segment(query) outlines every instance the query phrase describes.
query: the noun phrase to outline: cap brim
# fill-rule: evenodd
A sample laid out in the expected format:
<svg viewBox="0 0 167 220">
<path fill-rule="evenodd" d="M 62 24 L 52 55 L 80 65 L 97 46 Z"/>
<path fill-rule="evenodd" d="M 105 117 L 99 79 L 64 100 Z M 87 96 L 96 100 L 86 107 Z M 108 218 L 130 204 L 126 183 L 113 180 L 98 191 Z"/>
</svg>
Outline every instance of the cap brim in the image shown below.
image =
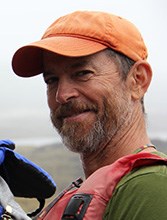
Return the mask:
<svg viewBox="0 0 167 220">
<path fill-rule="evenodd" d="M 17 50 L 13 57 L 12 62 L 12 66 L 15 73 L 19 76 L 25 77 L 29 77 L 37 75 L 43 72 L 43 57 L 42 53 L 44 49 L 45 50 L 53 52 L 62 55 L 72 57 L 76 57 L 89 55 L 95 53 L 104 49 L 108 47 L 98 42 L 97 42 L 85 39 L 78 38 L 74 37 L 56 36 L 57 37 L 52 37 L 43 39 L 39 41 L 32 43 Z"/>
</svg>

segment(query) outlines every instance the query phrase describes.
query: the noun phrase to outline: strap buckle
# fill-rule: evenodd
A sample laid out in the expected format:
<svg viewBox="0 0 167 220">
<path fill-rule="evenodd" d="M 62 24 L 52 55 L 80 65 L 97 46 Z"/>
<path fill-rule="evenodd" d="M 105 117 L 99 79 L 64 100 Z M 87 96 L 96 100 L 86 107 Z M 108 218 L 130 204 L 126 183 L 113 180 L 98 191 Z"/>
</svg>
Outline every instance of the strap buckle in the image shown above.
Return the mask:
<svg viewBox="0 0 167 220">
<path fill-rule="evenodd" d="M 68 204 L 67 205 L 62 217 L 62 220 L 82 220 L 89 205 L 91 201 L 93 196 L 89 194 L 76 194 L 72 196 Z"/>
</svg>

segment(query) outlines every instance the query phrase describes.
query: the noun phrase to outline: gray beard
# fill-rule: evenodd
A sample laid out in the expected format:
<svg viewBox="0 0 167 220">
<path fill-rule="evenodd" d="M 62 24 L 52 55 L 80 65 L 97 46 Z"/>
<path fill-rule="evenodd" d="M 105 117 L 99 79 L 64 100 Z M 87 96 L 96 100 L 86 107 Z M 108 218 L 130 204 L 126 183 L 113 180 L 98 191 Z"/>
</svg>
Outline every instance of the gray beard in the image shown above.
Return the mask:
<svg viewBox="0 0 167 220">
<path fill-rule="evenodd" d="M 65 146 L 70 150 L 74 152 L 81 153 L 89 153 L 97 151 L 100 148 L 108 142 L 114 140 L 112 139 L 119 135 L 118 133 L 122 130 L 130 123 L 132 114 L 132 106 L 129 105 L 127 99 L 124 99 L 124 101 L 123 106 L 120 102 L 117 106 L 114 112 L 116 113 L 112 114 L 114 113 L 111 111 L 113 105 L 115 104 L 110 103 L 105 99 L 103 103 L 103 108 L 104 106 L 103 112 L 103 116 L 97 116 L 96 120 L 92 126 L 91 124 L 91 129 L 87 129 L 87 128 L 86 124 L 77 122 L 78 123 L 73 123 L 72 125 L 68 125 L 57 128 L 55 119 L 54 112 L 51 112 L 51 120 L 53 125 L 57 130 L 60 135 Z"/>
<path fill-rule="evenodd" d="M 78 126 L 74 127 L 74 126 L 71 127 L 69 133 L 68 131 L 68 135 L 64 135 L 63 132 L 60 132 L 60 135 L 65 146 L 70 150 L 74 152 L 80 153 L 89 152 L 93 152 L 97 150 L 101 144 L 105 138 L 104 124 L 101 124 L 100 120 L 97 120 L 91 130 L 89 130 L 86 134 L 81 136 L 78 138 L 76 138 L 76 131 Z"/>
<path fill-rule="evenodd" d="M 75 125 L 71 126 L 66 130 L 62 129 L 58 129 L 55 127 L 54 118 L 51 113 L 51 118 L 53 126 L 54 126 L 60 135 L 63 143 L 70 151 L 78 153 L 91 153 L 97 151 L 101 146 L 106 144 L 108 141 L 113 139 L 117 134 L 122 125 L 125 125 L 125 121 L 128 122 L 127 118 L 122 115 L 120 119 L 119 117 L 119 122 L 113 120 L 109 117 L 107 112 L 105 112 L 105 114 L 102 119 L 98 118 L 92 127 L 92 128 L 85 132 L 84 124 L 80 123 L 76 123 Z M 83 135 L 77 136 L 78 133 Z"/>
</svg>

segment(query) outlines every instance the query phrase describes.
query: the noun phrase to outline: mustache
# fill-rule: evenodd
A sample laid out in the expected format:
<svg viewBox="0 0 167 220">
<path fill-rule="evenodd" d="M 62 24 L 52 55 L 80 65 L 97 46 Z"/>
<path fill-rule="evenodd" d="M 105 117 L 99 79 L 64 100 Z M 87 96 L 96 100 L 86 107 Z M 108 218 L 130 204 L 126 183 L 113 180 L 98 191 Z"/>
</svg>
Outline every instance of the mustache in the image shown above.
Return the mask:
<svg viewBox="0 0 167 220">
<path fill-rule="evenodd" d="M 57 119 L 61 119 L 66 117 L 70 117 L 70 116 L 82 113 L 88 111 L 92 111 L 96 113 L 97 113 L 98 109 L 96 105 L 92 104 L 85 103 L 81 102 L 83 103 L 73 100 L 65 104 L 59 106 L 56 110 L 54 114 L 54 117 L 55 115 Z"/>
</svg>

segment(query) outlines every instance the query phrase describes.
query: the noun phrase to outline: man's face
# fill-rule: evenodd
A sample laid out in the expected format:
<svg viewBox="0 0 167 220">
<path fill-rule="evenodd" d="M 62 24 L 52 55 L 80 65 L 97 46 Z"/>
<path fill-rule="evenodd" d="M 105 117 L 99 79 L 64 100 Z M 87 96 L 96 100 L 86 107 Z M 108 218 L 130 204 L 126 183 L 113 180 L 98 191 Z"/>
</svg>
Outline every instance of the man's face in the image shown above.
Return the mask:
<svg viewBox="0 0 167 220">
<path fill-rule="evenodd" d="M 108 55 L 103 51 L 96 54 L 88 56 L 74 58 L 66 57 L 47 52 L 44 52 L 44 79 L 47 85 L 48 104 L 50 109 L 52 123 L 61 136 L 64 143 L 70 150 L 81 153 L 98 150 L 98 148 L 112 140 L 112 138 L 116 136 L 118 131 L 124 128 L 130 120 L 132 108 L 131 103 L 131 99 L 126 82 L 121 79 L 116 66 L 111 57 L 107 56 Z"/>
</svg>

